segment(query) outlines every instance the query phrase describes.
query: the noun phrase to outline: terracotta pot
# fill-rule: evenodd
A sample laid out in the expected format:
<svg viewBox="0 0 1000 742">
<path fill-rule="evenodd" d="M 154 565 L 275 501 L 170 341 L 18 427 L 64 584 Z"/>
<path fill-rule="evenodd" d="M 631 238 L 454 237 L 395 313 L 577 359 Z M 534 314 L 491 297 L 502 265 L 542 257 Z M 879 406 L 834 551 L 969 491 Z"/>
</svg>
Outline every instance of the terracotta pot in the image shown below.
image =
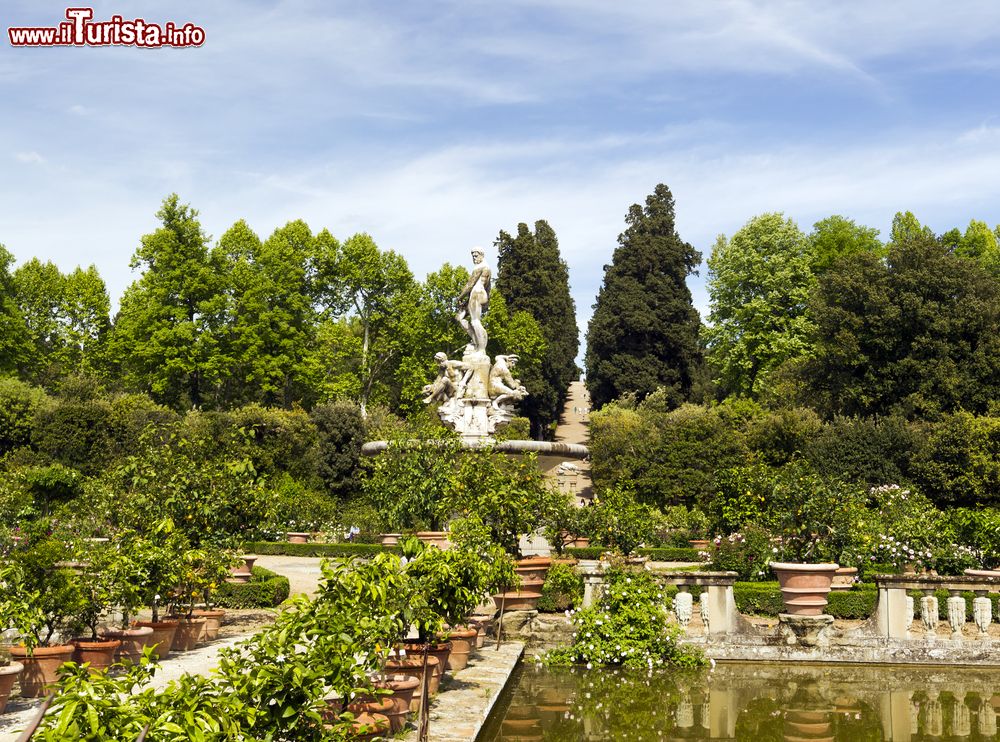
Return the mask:
<svg viewBox="0 0 1000 742">
<path fill-rule="evenodd" d="M 286 536 L 288 543 L 303 544 L 307 543 L 312 539 L 312 534 L 308 532 L 287 532 Z"/>
<path fill-rule="evenodd" d="M 363 741 L 380 739 L 389 733 L 390 727 L 389 719 L 385 715 L 374 713 L 363 712 L 357 715 L 354 723 L 354 733 L 351 738 L 355 740 Z"/>
<path fill-rule="evenodd" d="M 0 667 L 0 714 L 3 713 L 12 690 L 13 685 L 17 678 L 24 670 L 24 665 L 18 662 L 12 662 L 8 665 Z"/>
<path fill-rule="evenodd" d="M 380 689 L 391 690 L 393 695 L 383 697 L 390 699 L 392 704 L 392 711 L 382 712 L 389 718 L 392 732 L 395 733 L 399 731 L 405 726 L 406 718 L 410 711 L 415 693 L 419 690 L 420 680 L 414 676 L 399 674 L 393 674 L 376 681 L 375 687 Z"/>
<path fill-rule="evenodd" d="M 391 733 L 395 731 L 393 724 L 393 717 L 399 717 L 395 710 L 394 702 L 387 697 L 381 697 L 377 699 L 360 699 L 348 704 L 347 711 L 355 715 L 356 719 L 360 718 L 362 714 L 368 714 L 376 717 L 381 716 L 385 718 L 388 722 L 389 726 L 386 732 Z M 401 720 L 397 721 L 400 725 L 400 729 L 405 723 L 405 714 Z"/>
<path fill-rule="evenodd" d="M 402 534 L 398 533 L 386 533 L 380 535 L 380 541 L 383 546 L 395 546 L 399 544 Z"/>
<path fill-rule="evenodd" d="M 469 624 L 477 629 L 476 648 L 482 648 L 485 644 L 486 636 L 493 623 L 492 617 L 481 617 L 475 616 L 468 619 Z"/>
<path fill-rule="evenodd" d="M 248 572 L 233 572 L 225 581 L 232 584 L 245 584 L 250 582 L 252 578 L 252 573 Z"/>
<path fill-rule="evenodd" d="M 691 548 L 701 551 L 709 551 L 710 541 L 706 539 L 690 539 L 689 544 Z"/>
<path fill-rule="evenodd" d="M 202 640 L 205 641 L 212 641 L 218 638 L 222 620 L 226 614 L 225 609 L 214 609 L 212 610 L 196 610 L 192 613 L 196 617 L 206 619 Z"/>
<path fill-rule="evenodd" d="M 200 641 L 207 621 L 203 618 L 193 617 L 179 619 L 178 626 L 171 647 L 175 651 L 189 651 L 195 648 Z"/>
<path fill-rule="evenodd" d="M 121 643 L 115 654 L 115 661 L 120 662 L 124 660 L 137 664 L 142 656 L 144 648 L 151 644 L 154 636 L 154 629 L 147 627 L 135 627 L 125 630 L 105 630 L 101 636 L 108 640 L 117 640 Z"/>
<path fill-rule="evenodd" d="M 242 557 L 245 563 L 245 572 L 252 572 L 253 567 L 255 563 L 259 557 L 256 555 L 243 555 Z"/>
<path fill-rule="evenodd" d="M 107 639 L 94 641 L 82 638 L 75 638 L 71 642 L 75 648 L 73 655 L 73 661 L 82 664 L 86 662 L 90 663 L 90 672 L 94 673 L 105 671 L 114 663 L 117 651 L 121 646 L 121 641 L 117 639 Z"/>
<path fill-rule="evenodd" d="M 20 692 L 23 697 L 34 698 L 45 695 L 48 686 L 58 681 L 58 671 L 61 666 L 72 659 L 74 649 L 73 645 L 61 645 L 50 647 L 36 647 L 32 656 L 28 656 L 27 649 L 21 645 L 10 646 L 11 657 L 25 667 L 19 680 Z"/>
<path fill-rule="evenodd" d="M 177 620 L 165 620 L 157 622 L 147 622 L 139 621 L 134 624 L 138 627 L 150 627 L 153 631 L 153 635 L 147 645 L 153 646 L 156 658 L 160 660 L 166 659 L 170 652 L 179 624 Z"/>
<path fill-rule="evenodd" d="M 498 610 L 509 611 L 536 610 L 538 601 L 541 596 L 541 592 L 522 592 L 518 591 L 494 595 L 493 599 Z"/>
<path fill-rule="evenodd" d="M 429 657 L 433 657 L 438 660 L 438 664 L 435 668 L 435 673 L 439 681 L 447 670 L 447 665 L 450 654 L 452 650 L 452 643 L 449 641 L 444 641 L 437 643 L 428 645 L 427 653 Z M 412 656 L 418 658 L 422 657 L 424 650 L 424 645 L 417 643 L 409 643 L 405 642 L 403 644 L 408 656 Z"/>
<path fill-rule="evenodd" d="M 808 616 L 821 615 L 828 602 L 827 597 L 830 591 L 834 575 L 840 566 L 832 563 L 819 564 L 779 563 L 773 561 L 770 566 L 779 581 L 786 613 L 798 616 Z"/>
<path fill-rule="evenodd" d="M 551 558 L 539 557 L 533 557 L 520 560 L 516 563 L 515 570 L 522 580 L 535 578 L 544 581 L 548 570 L 552 563 Z"/>
<path fill-rule="evenodd" d="M 478 628 L 456 628 L 448 632 L 448 638 L 452 645 L 452 649 L 447 661 L 447 670 L 458 671 L 464 669 L 468 664 L 470 656 L 476 645 L 476 639 L 478 635 Z"/>
<path fill-rule="evenodd" d="M 573 548 L 589 548 L 591 542 L 590 538 L 586 537 L 577 536 L 574 540 L 572 544 Z"/>
<path fill-rule="evenodd" d="M 422 656 L 408 656 L 387 660 L 385 667 L 386 672 L 391 673 L 395 676 L 402 675 L 413 677 L 418 681 L 418 686 L 414 689 L 409 709 L 414 712 L 419 711 L 423 685 L 422 681 L 424 669 Z M 437 692 L 439 685 L 439 676 L 436 670 L 436 666 L 439 662 L 437 658 L 429 655 L 427 659 L 427 668 L 430 674 L 428 681 L 428 688 L 431 695 Z"/>
<path fill-rule="evenodd" d="M 831 589 L 840 591 L 845 590 L 850 590 L 853 586 L 859 569 L 852 567 L 839 567 L 832 580 Z"/>
<path fill-rule="evenodd" d="M 415 534 L 417 539 L 429 545 L 433 545 L 443 550 L 450 548 L 451 544 L 448 531 L 422 531 Z"/>
<path fill-rule="evenodd" d="M 533 576 L 521 577 L 520 582 L 520 592 L 525 592 L 529 593 L 538 592 L 540 593 L 545 582 L 545 578 L 540 578 Z"/>
</svg>

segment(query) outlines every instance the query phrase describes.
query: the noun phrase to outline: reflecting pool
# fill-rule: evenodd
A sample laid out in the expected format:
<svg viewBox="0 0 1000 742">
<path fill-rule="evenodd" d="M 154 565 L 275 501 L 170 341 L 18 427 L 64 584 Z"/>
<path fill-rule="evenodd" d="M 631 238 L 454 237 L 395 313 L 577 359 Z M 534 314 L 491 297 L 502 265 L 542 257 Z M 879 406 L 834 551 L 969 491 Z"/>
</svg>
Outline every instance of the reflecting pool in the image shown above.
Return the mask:
<svg viewBox="0 0 1000 742">
<path fill-rule="evenodd" d="M 618 740 L 743 740 L 755 742 L 785 741 L 892 742 L 997 740 L 997 718 L 1000 707 L 1000 671 L 990 669 L 901 666 L 820 666 L 719 663 L 712 671 L 649 674 L 622 670 L 548 669 L 525 663 L 516 671 L 479 738 L 479 742 Z"/>
</svg>

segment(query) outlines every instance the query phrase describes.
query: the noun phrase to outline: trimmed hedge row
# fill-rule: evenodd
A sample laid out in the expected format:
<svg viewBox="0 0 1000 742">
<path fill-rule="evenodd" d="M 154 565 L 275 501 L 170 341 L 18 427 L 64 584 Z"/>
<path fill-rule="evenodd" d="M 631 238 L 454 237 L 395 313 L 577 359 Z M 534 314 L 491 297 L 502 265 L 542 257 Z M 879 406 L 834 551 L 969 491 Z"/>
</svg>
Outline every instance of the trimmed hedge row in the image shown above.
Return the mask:
<svg viewBox="0 0 1000 742">
<path fill-rule="evenodd" d="M 651 561 L 679 562 L 699 562 L 698 550 L 688 547 L 661 547 L 659 548 L 641 548 L 636 550 L 636 555 L 648 557 Z M 565 548 L 565 555 L 579 559 L 597 559 L 609 549 L 603 547 L 592 547 L 582 548 Z"/>
<path fill-rule="evenodd" d="M 356 543 L 307 543 L 303 544 L 284 542 L 251 542 L 243 544 L 243 551 L 248 554 L 267 555 L 278 555 L 303 557 L 371 556 L 388 550 L 400 553 L 399 547 L 387 547 L 380 544 Z"/>
<path fill-rule="evenodd" d="M 223 583 L 216 592 L 215 601 L 221 608 L 266 608 L 278 606 L 288 598 L 290 591 L 290 584 L 288 578 L 261 567 L 253 566 L 250 583 Z"/>
</svg>

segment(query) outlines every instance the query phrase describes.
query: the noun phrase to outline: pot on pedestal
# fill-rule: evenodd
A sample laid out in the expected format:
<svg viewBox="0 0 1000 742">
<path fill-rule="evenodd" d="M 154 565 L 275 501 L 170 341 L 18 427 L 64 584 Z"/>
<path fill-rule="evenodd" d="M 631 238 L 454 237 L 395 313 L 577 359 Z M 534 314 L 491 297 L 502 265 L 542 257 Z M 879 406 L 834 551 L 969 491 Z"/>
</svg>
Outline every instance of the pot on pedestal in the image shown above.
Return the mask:
<svg viewBox="0 0 1000 742">
<path fill-rule="evenodd" d="M 828 602 L 827 597 L 831 589 L 833 578 L 840 566 L 834 563 L 812 564 L 771 562 L 770 566 L 777 578 L 781 589 L 786 614 L 797 616 L 817 616 L 822 614 Z"/>
</svg>

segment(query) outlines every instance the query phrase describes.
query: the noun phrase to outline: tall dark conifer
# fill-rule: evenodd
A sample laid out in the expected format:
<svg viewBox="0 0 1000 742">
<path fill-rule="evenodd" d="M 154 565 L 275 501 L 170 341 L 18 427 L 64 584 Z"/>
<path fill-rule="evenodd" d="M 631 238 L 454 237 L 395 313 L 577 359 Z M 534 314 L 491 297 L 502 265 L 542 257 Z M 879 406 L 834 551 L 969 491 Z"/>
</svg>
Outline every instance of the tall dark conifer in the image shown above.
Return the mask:
<svg viewBox="0 0 1000 742">
<path fill-rule="evenodd" d="M 579 346 L 579 332 L 576 320 L 574 303 L 570 293 L 567 264 L 561 259 L 555 232 L 545 220 L 535 221 L 533 233 L 524 222 L 519 224 L 516 237 L 502 230 L 495 244 L 498 251 L 497 291 L 505 298 L 509 312 L 524 311 L 530 314 L 539 324 L 546 342 L 546 352 L 536 378 L 529 378 L 527 374 L 521 377 L 530 394 L 521 404 L 521 409 L 531 422 L 532 437 L 542 439 L 548 436 L 552 423 L 557 421 L 566 399 L 568 386 L 580 373 L 575 361 Z"/>
<path fill-rule="evenodd" d="M 593 406 L 599 407 L 626 393 L 634 393 L 641 399 L 658 388 L 665 388 L 671 404 L 678 405 L 690 397 L 693 382 L 702 361 L 698 338 L 700 321 L 685 280 L 701 261 L 700 253 L 678 236 L 674 223 L 674 200 L 667 186 L 660 184 L 646 200 L 645 207 L 636 204 L 631 207 L 626 218 L 627 228 L 619 237 L 611 265 L 605 266 L 605 276 L 588 329 L 586 358 L 587 384 Z"/>
</svg>

